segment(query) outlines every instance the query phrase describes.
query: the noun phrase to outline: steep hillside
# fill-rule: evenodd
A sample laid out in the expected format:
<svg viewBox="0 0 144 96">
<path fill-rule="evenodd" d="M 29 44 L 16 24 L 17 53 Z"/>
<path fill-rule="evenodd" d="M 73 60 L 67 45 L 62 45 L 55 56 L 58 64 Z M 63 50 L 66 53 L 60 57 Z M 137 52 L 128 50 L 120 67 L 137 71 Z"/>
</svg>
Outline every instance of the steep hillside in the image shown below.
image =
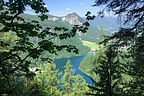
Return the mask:
<svg viewBox="0 0 144 96">
<path fill-rule="evenodd" d="M 66 40 L 61 41 L 57 39 L 56 37 L 53 41 L 58 44 L 69 44 L 77 46 L 77 47 L 80 51 L 80 54 L 79 55 L 87 53 L 90 49 L 87 47 L 83 45 L 81 41 L 83 40 L 84 41 L 97 42 L 98 40 L 99 35 L 100 37 L 101 32 L 99 31 L 99 27 L 103 27 L 104 31 L 108 34 L 111 35 L 112 33 L 113 32 L 118 30 L 118 25 L 116 21 L 116 18 L 115 17 L 107 18 L 103 18 L 103 19 L 99 17 L 98 16 L 95 20 L 91 21 L 90 22 L 91 26 L 89 28 L 88 32 L 84 34 L 82 34 L 79 32 L 77 32 L 77 36 L 73 38 L 70 38 Z M 69 14 L 63 17 L 59 17 L 50 15 L 47 16 L 49 17 L 48 20 L 42 21 L 38 18 L 38 15 L 34 15 L 24 14 L 21 16 L 23 17 L 28 21 L 32 20 L 36 20 L 44 27 L 42 28 L 51 27 L 57 27 L 55 26 L 61 27 L 72 28 L 73 25 L 80 25 L 86 21 L 84 20 L 86 19 L 82 18 L 75 13 L 70 13 L 72 14 Z M 59 57 L 63 57 L 66 56 L 62 54 L 67 54 L 66 58 L 67 57 L 69 57 L 74 55 L 75 54 L 71 53 L 70 54 L 64 51 L 63 51 L 58 54 L 60 54 Z"/>
<path fill-rule="evenodd" d="M 81 24 L 79 23 L 83 24 L 82 23 L 81 19 L 82 20 L 76 13 L 71 13 L 73 14 L 70 14 L 66 16 L 65 16 L 65 20 L 61 19 L 64 18 L 64 17 L 58 17 L 50 15 L 49 16 L 48 20 L 42 21 L 41 22 L 37 15 L 35 15 L 23 14 L 22 17 L 24 17 L 27 21 L 36 20 L 44 27 L 42 28 L 49 27 L 63 27 L 70 28 L 74 25 L 72 24 L 76 25 L 74 24 Z M 67 39 L 65 40 L 60 41 L 58 38 L 54 38 L 53 41 L 55 43 L 59 45 L 72 45 L 76 46 L 79 50 L 79 54 L 77 54 L 78 55 L 82 55 L 85 54 L 90 51 L 90 48 L 87 47 L 83 45 L 80 39 L 79 35 L 75 36 L 77 37 Z M 62 51 L 58 53 L 58 56 L 46 53 L 45 55 L 49 55 L 55 59 L 55 58 L 70 57 L 76 55 L 76 54 L 72 53 L 69 53 L 63 50 Z M 37 40 L 32 40 L 35 42 L 37 42 Z"/>
</svg>

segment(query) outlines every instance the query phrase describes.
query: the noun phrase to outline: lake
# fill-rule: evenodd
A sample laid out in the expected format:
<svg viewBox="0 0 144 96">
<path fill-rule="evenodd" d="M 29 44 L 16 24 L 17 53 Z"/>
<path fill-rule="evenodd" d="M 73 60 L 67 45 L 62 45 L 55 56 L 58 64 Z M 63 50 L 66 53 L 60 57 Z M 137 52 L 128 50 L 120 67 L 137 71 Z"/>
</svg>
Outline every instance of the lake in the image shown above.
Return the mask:
<svg viewBox="0 0 144 96">
<path fill-rule="evenodd" d="M 64 69 L 64 67 L 69 59 L 71 62 L 72 67 L 75 71 L 74 75 L 78 75 L 78 74 L 82 76 L 86 81 L 87 84 L 95 85 L 94 84 L 92 81 L 92 78 L 82 72 L 79 68 L 79 66 L 81 62 L 84 58 L 86 56 L 74 56 L 69 58 L 63 58 L 57 59 L 53 62 L 56 64 L 56 68 L 60 70 L 58 71 L 63 71 Z"/>
</svg>

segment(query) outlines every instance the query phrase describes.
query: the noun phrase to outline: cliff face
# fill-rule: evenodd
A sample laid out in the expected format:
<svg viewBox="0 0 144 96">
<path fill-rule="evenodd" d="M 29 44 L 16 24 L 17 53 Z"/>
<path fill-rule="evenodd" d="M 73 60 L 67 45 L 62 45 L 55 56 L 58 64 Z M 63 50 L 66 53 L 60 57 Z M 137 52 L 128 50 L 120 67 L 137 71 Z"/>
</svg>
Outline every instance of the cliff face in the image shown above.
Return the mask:
<svg viewBox="0 0 144 96">
<path fill-rule="evenodd" d="M 69 14 L 61 18 L 62 21 L 65 21 L 71 23 L 69 24 L 78 25 L 82 25 L 82 24 L 84 21 L 82 18 L 75 13 L 71 13 L 73 14 Z"/>
<path fill-rule="evenodd" d="M 59 19 L 56 17 L 51 17 L 47 19 L 53 21 L 55 21 Z"/>
<path fill-rule="evenodd" d="M 82 25 L 82 24 L 84 21 L 80 16 L 75 13 L 70 13 L 72 14 L 69 14 L 60 18 L 53 16 L 51 16 L 47 19 L 51 21 L 55 21 L 59 20 L 63 22 L 67 22 L 73 25 Z"/>
</svg>

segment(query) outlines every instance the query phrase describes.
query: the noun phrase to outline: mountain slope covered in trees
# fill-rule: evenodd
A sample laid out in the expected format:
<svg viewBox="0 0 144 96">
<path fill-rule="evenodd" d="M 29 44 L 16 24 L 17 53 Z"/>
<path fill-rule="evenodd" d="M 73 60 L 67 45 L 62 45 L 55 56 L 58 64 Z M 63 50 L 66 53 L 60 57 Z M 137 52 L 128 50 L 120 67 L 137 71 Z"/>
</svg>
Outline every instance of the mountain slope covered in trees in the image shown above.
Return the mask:
<svg viewBox="0 0 144 96">
<path fill-rule="evenodd" d="M 121 25 L 116 17 L 106 17 L 102 18 L 100 17 L 96 17 L 94 20 L 89 22 L 90 24 L 89 30 L 84 34 L 79 33 L 81 32 L 77 32 L 78 36 L 79 36 L 80 40 L 90 41 L 93 42 L 97 42 L 98 40 L 98 38 L 101 34 L 99 30 L 100 27 L 102 27 L 105 32 L 109 35 L 112 35 L 113 33 L 118 31 L 119 27 L 122 27 L 122 25 Z M 58 26 L 60 27 L 65 26 L 63 27 L 71 28 L 73 24 L 74 25 L 80 25 L 86 21 L 86 19 L 81 17 L 75 13 L 70 13 L 72 14 L 69 14 L 65 16 L 61 17 L 50 15 L 48 13 L 48 20 L 42 21 L 38 18 L 38 15 L 23 14 L 22 16 L 27 20 L 29 21 L 30 20 L 35 20 L 39 21 L 42 26 L 45 27 L 49 26 L 52 27 L 58 27 Z"/>
<path fill-rule="evenodd" d="M 43 25 L 43 28 L 48 27 L 52 28 L 55 27 L 65 27 L 71 29 L 74 23 L 75 24 L 82 24 L 84 22 L 82 18 L 81 18 L 75 13 L 71 13 L 73 14 L 70 14 L 64 17 L 58 17 L 50 15 L 48 15 L 48 19 L 44 21 L 41 21 L 38 17 L 37 15 L 23 14 L 21 15 L 25 20 L 30 21 L 35 20 L 39 22 L 42 27 Z M 58 39 L 60 38 L 55 38 L 52 40 L 55 44 L 62 45 L 62 44 L 67 45 L 72 45 L 76 46 L 79 50 L 79 54 L 78 55 L 83 55 L 89 52 L 90 48 L 87 47 L 83 45 L 80 39 L 81 39 L 80 34 L 82 33 L 77 32 L 77 35 L 75 37 L 66 39 L 61 41 L 61 40 Z M 63 51 L 58 52 L 58 57 L 57 55 L 49 54 L 45 54 L 43 55 L 48 55 L 54 59 L 57 58 L 65 58 L 77 55 L 73 53 L 74 52 L 69 52 L 71 53 L 64 51 L 66 50 L 61 50 Z M 34 39 L 33 41 L 36 42 L 38 41 Z M 76 22 L 73 22 L 74 21 Z"/>
</svg>

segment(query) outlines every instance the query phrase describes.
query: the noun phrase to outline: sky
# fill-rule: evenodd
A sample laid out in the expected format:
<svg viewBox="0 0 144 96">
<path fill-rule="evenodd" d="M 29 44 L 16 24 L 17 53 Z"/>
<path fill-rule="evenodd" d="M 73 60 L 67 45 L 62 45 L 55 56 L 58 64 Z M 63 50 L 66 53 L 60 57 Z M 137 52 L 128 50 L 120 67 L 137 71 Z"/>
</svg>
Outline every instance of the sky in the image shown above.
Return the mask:
<svg viewBox="0 0 144 96">
<path fill-rule="evenodd" d="M 96 14 L 99 10 L 103 10 L 102 9 L 101 7 L 93 7 L 92 5 L 94 4 L 95 0 L 42 0 L 46 3 L 45 7 L 47 7 L 49 11 L 49 14 L 57 16 L 64 16 L 71 13 L 75 12 L 76 13 L 82 17 L 84 17 L 87 12 L 87 11 L 91 11 L 92 15 L 96 15 Z M 29 11 L 27 11 L 27 13 L 32 13 Z"/>
<path fill-rule="evenodd" d="M 92 14 L 93 15 L 97 15 L 97 12 L 103 9 L 104 7 L 105 6 L 96 7 L 98 6 L 94 7 L 92 6 L 95 2 L 95 0 L 43 0 L 45 3 L 45 5 L 46 3 L 45 8 L 46 6 L 49 11 L 49 13 L 48 14 L 61 17 L 74 12 L 78 14 L 79 16 L 84 17 L 86 16 L 84 15 L 88 12 L 86 11 L 90 11 Z M 34 14 L 31 9 L 30 9 L 25 12 L 29 14 Z M 105 16 L 109 17 L 110 16 L 115 16 L 110 13 L 105 13 Z"/>
<path fill-rule="evenodd" d="M 85 15 L 87 11 L 91 11 L 95 13 L 99 10 L 99 8 L 93 7 L 91 6 L 94 4 L 95 0 L 44 0 L 44 1 L 46 4 L 49 11 L 49 15 L 50 14 L 58 16 L 64 16 L 70 13 L 76 12 L 77 14 L 83 17 L 85 16 L 83 15 Z"/>
</svg>

